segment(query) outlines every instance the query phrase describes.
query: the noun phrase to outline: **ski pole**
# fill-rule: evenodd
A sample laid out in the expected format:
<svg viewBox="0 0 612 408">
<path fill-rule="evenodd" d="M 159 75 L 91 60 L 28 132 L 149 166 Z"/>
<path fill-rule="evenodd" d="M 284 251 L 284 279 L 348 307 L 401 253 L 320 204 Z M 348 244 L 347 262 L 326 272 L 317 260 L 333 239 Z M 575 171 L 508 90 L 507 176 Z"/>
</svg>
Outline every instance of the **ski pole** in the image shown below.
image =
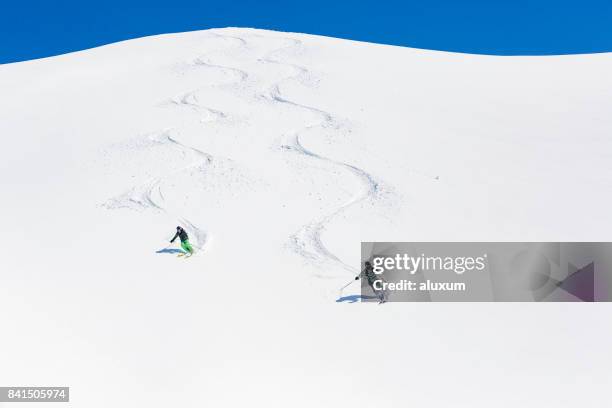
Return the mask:
<svg viewBox="0 0 612 408">
<path fill-rule="evenodd" d="M 162 249 L 165 250 L 171 247 L 172 245 L 173 247 L 173 243 L 171 241 L 169 244 L 167 239 L 166 241 L 165 241 L 167 245 Z"/>
<path fill-rule="evenodd" d="M 355 281 L 354 277 L 353 279 L 346 284 L 340 288 L 341 291 L 347 287 Z"/>
<path fill-rule="evenodd" d="M 339 289 L 339 292 L 341 296 L 342 294 L 344 289 L 350 285 L 355 281 L 354 277 L 353 279 L 343 286 Z"/>
</svg>

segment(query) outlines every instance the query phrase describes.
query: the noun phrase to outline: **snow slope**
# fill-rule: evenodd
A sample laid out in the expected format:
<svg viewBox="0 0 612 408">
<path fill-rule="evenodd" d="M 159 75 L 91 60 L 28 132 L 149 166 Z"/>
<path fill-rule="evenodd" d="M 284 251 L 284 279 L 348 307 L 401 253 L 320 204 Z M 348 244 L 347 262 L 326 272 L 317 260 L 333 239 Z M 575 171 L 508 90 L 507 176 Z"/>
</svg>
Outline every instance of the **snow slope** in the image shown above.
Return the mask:
<svg viewBox="0 0 612 408">
<path fill-rule="evenodd" d="M 444 53 L 261 30 L 223 29 L 143 38 L 58 57 L 0 66 L 0 179 L 2 187 L 0 284 L 0 385 L 70 385 L 72 406 L 79 407 L 287 407 L 368 407 L 377 404 L 393 407 L 600 407 L 610 376 L 610 306 L 603 304 L 338 304 L 338 291 L 359 269 L 359 241 L 463 240 L 610 241 L 612 186 L 612 56 L 608 54 L 552 57 L 495 57 Z M 186 226 L 199 252 L 192 260 L 177 258 L 167 243 L 177 224 Z M 343 294 L 357 294 L 359 285 L 351 285 Z"/>
</svg>

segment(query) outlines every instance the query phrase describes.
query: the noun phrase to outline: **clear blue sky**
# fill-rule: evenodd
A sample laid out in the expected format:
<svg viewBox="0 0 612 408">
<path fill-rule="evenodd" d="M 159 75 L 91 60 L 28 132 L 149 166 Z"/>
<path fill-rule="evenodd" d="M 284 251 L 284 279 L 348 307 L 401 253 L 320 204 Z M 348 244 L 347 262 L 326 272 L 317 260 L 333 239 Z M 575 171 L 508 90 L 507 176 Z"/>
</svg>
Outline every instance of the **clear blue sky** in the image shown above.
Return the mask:
<svg viewBox="0 0 612 408">
<path fill-rule="evenodd" d="M 251 27 L 318 34 L 366 41 L 431 49 L 476 53 L 509 55 L 524 54 L 558 54 L 612 51 L 612 0 L 441 0 L 365 1 L 303 0 L 299 1 L 259 0 L 79 0 L 4 0 L 0 9 L 0 63 L 5 63 L 55 55 L 146 35 L 230 26 Z"/>
</svg>

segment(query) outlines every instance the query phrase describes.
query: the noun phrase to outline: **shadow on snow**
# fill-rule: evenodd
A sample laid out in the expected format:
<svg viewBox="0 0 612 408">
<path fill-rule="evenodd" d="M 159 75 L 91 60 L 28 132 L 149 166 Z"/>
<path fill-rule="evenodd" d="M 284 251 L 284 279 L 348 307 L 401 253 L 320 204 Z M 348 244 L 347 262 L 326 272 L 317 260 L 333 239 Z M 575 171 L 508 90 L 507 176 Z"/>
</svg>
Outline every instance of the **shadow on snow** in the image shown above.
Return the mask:
<svg viewBox="0 0 612 408">
<path fill-rule="evenodd" d="M 186 252 L 180 249 L 172 248 L 166 248 L 156 251 L 156 253 L 161 254 L 171 254 L 186 253 Z"/>
<path fill-rule="evenodd" d="M 339 303 L 342 302 L 355 303 L 361 300 L 373 299 L 377 299 L 378 298 L 374 296 L 360 295 L 351 295 L 349 296 L 345 296 L 339 298 L 335 301 Z"/>
</svg>

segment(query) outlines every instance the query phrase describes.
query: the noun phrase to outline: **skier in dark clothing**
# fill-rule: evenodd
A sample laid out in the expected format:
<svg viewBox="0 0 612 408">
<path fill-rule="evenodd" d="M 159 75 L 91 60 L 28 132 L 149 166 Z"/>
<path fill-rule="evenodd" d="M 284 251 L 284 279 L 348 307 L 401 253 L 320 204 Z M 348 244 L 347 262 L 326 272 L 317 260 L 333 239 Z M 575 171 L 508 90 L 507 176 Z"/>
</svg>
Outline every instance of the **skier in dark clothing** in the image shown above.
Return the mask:
<svg viewBox="0 0 612 408">
<path fill-rule="evenodd" d="M 365 278 L 374 294 L 378 297 L 381 303 L 387 302 L 387 294 L 382 288 L 378 290 L 374 287 L 375 282 L 380 282 L 379 287 L 384 281 L 383 277 L 375 273 L 372 264 L 368 261 L 366 261 L 364 270 L 360 274 L 355 277 L 355 280 L 359 280 L 361 278 Z"/>
<path fill-rule="evenodd" d="M 180 238 L 181 244 L 182 249 L 191 255 L 193 255 L 194 251 L 194 250 L 190 243 L 189 242 L 189 238 L 187 233 L 182 227 L 178 226 L 176 228 L 176 233 L 175 235 L 170 242 L 171 244 L 175 241 L 177 237 Z"/>
</svg>

